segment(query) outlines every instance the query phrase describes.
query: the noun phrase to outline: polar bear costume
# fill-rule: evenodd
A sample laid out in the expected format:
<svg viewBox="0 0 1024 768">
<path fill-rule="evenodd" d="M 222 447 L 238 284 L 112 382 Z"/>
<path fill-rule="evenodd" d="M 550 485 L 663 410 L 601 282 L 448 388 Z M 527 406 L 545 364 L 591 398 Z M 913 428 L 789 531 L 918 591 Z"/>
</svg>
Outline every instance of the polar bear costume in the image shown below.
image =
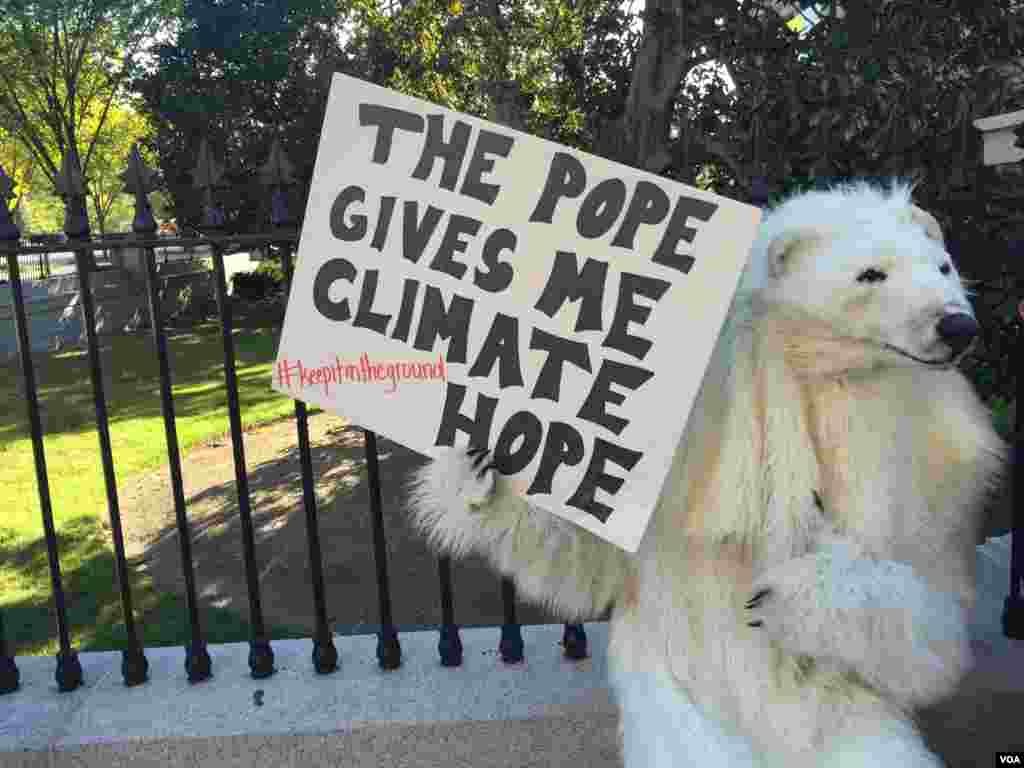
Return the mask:
<svg viewBox="0 0 1024 768">
<path fill-rule="evenodd" d="M 612 606 L 609 651 L 613 682 L 622 715 L 623 752 L 627 768 L 750 766 L 940 766 L 912 724 L 911 709 L 949 694 L 972 661 L 967 629 L 982 501 L 1005 462 L 1006 450 L 968 381 L 953 367 L 977 335 L 978 326 L 935 219 L 912 203 L 910 187 L 850 186 L 793 197 L 766 215 L 648 529 L 633 556 L 511 493 L 483 450 L 453 449 L 418 472 L 411 493 L 411 515 L 438 548 L 454 555 L 481 552 L 528 597 L 544 602 L 566 618 L 590 618 Z"/>
</svg>

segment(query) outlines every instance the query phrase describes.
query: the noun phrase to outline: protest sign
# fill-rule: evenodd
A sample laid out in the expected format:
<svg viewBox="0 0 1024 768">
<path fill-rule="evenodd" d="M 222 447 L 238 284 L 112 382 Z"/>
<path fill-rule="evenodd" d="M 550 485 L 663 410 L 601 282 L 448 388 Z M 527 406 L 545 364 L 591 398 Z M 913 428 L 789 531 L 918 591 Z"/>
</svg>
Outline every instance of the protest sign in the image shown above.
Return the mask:
<svg viewBox="0 0 1024 768">
<path fill-rule="evenodd" d="M 273 380 L 275 389 L 333 412 L 430 457 L 446 446 L 486 445 L 514 491 L 629 551 L 636 550 L 665 479 L 758 226 L 759 209 L 337 74 L 332 82 Z"/>
</svg>

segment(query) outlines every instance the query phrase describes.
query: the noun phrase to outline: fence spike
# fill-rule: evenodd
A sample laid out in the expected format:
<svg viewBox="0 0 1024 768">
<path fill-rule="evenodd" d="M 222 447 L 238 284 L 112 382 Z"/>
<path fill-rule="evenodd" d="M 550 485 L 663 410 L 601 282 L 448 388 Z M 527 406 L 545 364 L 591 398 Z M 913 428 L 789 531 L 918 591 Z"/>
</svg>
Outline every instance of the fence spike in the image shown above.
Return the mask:
<svg viewBox="0 0 1024 768">
<path fill-rule="evenodd" d="M 119 176 L 124 183 L 124 192 L 135 195 L 135 208 L 132 229 L 136 234 L 151 234 L 156 232 L 157 226 L 147 194 L 155 189 L 155 173 L 147 167 L 142 157 L 137 143 L 133 143 L 128 160 L 128 168 Z"/>
<path fill-rule="evenodd" d="M 294 167 L 281 147 L 279 139 L 275 139 L 271 146 L 268 158 L 260 170 L 261 181 L 266 186 L 286 186 L 295 183 Z"/>
<path fill-rule="evenodd" d="M 289 227 L 295 223 L 290 211 L 288 203 L 288 197 L 285 189 L 295 184 L 294 167 L 281 147 L 279 139 L 275 138 L 266 161 L 259 171 L 261 183 L 271 189 L 270 223 L 273 228 Z"/>
<path fill-rule="evenodd" d="M 9 241 L 16 242 L 20 240 L 21 234 L 14 221 L 8 206 L 10 201 L 14 196 L 13 190 L 14 182 L 6 173 L 2 166 L 0 166 L 0 241 Z"/>
<path fill-rule="evenodd" d="M 219 185 L 223 176 L 223 167 L 214 159 L 208 142 L 204 137 L 200 143 L 197 158 L 197 163 L 192 173 L 194 186 L 199 189 L 204 190 L 213 188 Z"/>
<path fill-rule="evenodd" d="M 207 229 L 219 229 L 225 226 L 226 220 L 224 212 L 220 205 L 215 202 L 214 195 L 214 189 L 219 186 L 224 172 L 222 166 L 214 159 L 208 141 L 204 137 L 200 143 L 197 162 L 193 174 L 193 185 L 202 191 L 204 196 L 204 208 L 203 227 Z"/>
<path fill-rule="evenodd" d="M 64 231 L 69 239 L 84 239 L 90 237 L 90 229 L 85 198 L 85 183 L 79 163 L 77 153 L 74 147 L 69 147 L 63 157 L 62 170 L 55 178 L 55 187 L 58 195 L 64 199 L 65 208 Z M 90 263 L 92 258 L 90 251 Z"/>
</svg>

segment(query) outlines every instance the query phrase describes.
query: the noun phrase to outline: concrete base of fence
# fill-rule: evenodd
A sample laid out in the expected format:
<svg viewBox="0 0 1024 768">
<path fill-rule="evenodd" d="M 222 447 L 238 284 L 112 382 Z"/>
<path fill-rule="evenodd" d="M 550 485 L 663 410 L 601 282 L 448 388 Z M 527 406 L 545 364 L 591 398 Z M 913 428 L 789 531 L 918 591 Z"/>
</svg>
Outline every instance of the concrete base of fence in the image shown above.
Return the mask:
<svg viewBox="0 0 1024 768">
<path fill-rule="evenodd" d="M 260 681 L 249 676 L 247 643 L 210 646 L 215 678 L 193 686 L 186 681 L 182 648 L 147 648 L 151 679 L 144 685 L 126 689 L 120 674 L 120 653 L 80 653 L 86 685 L 66 695 L 56 691 L 54 658 L 18 657 L 22 690 L 0 697 L 0 766 L 7 768 L 161 768 L 179 766 L 202 768 L 310 768 L 316 766 L 411 768 L 517 768 L 559 765 L 619 768 L 618 720 L 607 682 L 607 624 L 587 624 L 591 658 L 582 662 L 565 661 L 561 652 L 562 625 L 523 627 L 526 662 L 509 667 L 497 656 L 500 628 L 463 629 L 464 663 L 459 669 L 440 667 L 437 631 L 401 633 L 403 665 L 387 673 L 376 665 L 376 635 L 336 636 L 341 668 L 323 677 L 313 671 L 310 640 L 274 641 L 276 675 Z M 1006 639 L 1000 629 L 1000 616 L 1009 581 L 1010 536 L 1001 536 L 978 547 L 978 599 L 971 627 L 978 663 L 954 697 L 919 714 L 926 739 L 951 768 L 989 765 L 995 750 L 1024 749 L 1019 713 L 1024 709 L 1024 641 Z"/>
<path fill-rule="evenodd" d="M 439 666 L 437 631 L 400 634 L 404 662 L 399 670 L 384 672 L 376 666 L 376 636 L 334 637 L 341 664 L 335 673 L 321 676 L 312 669 L 310 640 L 274 641 L 276 675 L 260 681 L 249 677 L 247 643 L 210 646 L 215 678 L 193 686 L 186 681 L 181 647 L 147 649 L 151 681 L 126 689 L 120 675 L 120 653 L 82 653 L 85 686 L 68 694 L 57 693 L 52 657 L 18 657 L 23 688 L 0 699 L 0 764 L 7 768 L 96 768 L 192 766 L 199 768 L 342 766 L 433 768 L 569 765 L 603 768 L 621 765 L 617 736 L 618 720 L 606 681 L 607 624 L 586 625 L 593 658 L 578 663 L 563 659 L 560 649 L 562 626 L 523 627 L 526 662 L 505 666 L 497 654 L 500 628 L 461 630 L 465 661 L 459 669 Z"/>
</svg>

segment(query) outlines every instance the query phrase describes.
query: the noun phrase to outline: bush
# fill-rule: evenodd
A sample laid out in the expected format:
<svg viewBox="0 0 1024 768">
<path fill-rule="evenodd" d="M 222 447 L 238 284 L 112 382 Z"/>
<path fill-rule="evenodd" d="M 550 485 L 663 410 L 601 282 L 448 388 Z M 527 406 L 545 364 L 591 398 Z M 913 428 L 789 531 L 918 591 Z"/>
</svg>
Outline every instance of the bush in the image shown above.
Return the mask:
<svg viewBox="0 0 1024 768">
<path fill-rule="evenodd" d="M 280 265 L 275 261 L 269 259 L 260 263 L 255 271 L 256 274 L 266 275 L 274 281 L 275 289 L 283 287 L 285 280 L 285 275 Z"/>
<path fill-rule="evenodd" d="M 1016 401 L 1010 402 L 999 396 L 994 396 L 990 402 L 989 406 L 992 413 L 993 422 L 996 429 L 1003 438 L 1008 441 L 1013 441 L 1016 422 Z"/>
<path fill-rule="evenodd" d="M 257 269 L 256 271 L 235 273 L 232 278 L 232 295 L 236 298 L 245 301 L 260 301 L 275 293 L 281 286 L 284 280 L 279 280 L 271 273 Z"/>
</svg>

